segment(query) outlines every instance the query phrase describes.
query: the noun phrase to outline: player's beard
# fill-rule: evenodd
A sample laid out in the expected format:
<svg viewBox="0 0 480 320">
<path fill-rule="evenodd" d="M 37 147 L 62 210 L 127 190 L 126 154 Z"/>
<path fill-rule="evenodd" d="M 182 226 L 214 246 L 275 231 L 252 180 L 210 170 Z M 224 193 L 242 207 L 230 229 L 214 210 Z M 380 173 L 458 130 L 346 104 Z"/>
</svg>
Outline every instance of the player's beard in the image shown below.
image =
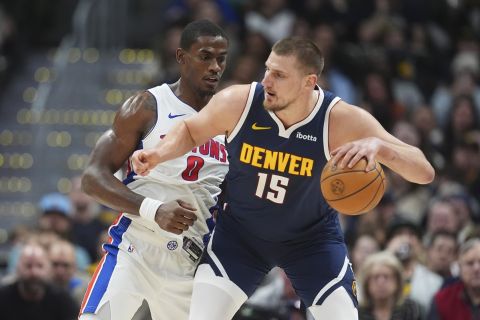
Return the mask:
<svg viewBox="0 0 480 320">
<path fill-rule="evenodd" d="M 200 90 L 199 88 L 198 92 L 200 97 L 204 99 L 209 99 L 215 94 L 215 90 L 210 91 L 208 90 Z"/>
<path fill-rule="evenodd" d="M 209 99 L 216 93 L 218 86 L 213 87 L 209 87 L 200 85 L 198 87 L 197 85 L 195 91 L 199 94 L 197 95 L 203 99 Z"/>
<path fill-rule="evenodd" d="M 281 111 L 287 108 L 289 104 L 288 103 L 281 105 L 274 103 L 267 104 L 269 103 L 265 100 L 263 102 L 263 106 L 266 111 L 276 112 Z"/>
</svg>

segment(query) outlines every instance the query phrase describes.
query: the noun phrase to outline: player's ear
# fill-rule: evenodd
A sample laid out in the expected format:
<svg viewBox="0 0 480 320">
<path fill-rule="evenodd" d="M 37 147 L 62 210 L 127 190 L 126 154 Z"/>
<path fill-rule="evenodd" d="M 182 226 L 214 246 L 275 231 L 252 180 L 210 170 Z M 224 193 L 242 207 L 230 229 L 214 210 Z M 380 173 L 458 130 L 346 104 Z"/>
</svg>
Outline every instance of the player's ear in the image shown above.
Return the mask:
<svg viewBox="0 0 480 320">
<path fill-rule="evenodd" d="M 306 83 L 305 83 L 307 87 L 309 87 L 314 88 L 317 83 L 318 78 L 316 74 L 310 74 L 306 76 Z"/>
<path fill-rule="evenodd" d="M 177 48 L 176 53 L 176 59 L 179 64 L 184 64 L 185 62 L 185 56 L 186 52 L 181 48 Z"/>
</svg>

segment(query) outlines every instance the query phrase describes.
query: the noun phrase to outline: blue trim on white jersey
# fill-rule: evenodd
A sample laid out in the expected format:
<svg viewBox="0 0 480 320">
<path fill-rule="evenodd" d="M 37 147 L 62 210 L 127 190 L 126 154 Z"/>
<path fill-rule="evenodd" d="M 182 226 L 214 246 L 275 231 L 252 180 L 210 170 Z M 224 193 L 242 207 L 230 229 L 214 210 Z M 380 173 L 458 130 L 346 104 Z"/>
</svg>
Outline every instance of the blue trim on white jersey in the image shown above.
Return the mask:
<svg viewBox="0 0 480 320">
<path fill-rule="evenodd" d="M 132 166 L 130 162 L 129 165 L 129 169 L 130 167 L 131 171 L 129 171 L 126 177 L 123 181 L 123 185 L 127 185 L 132 182 L 135 181 L 134 176 L 136 176 L 137 175 Z M 137 146 L 135 150 L 139 150 L 143 149 L 143 143 L 144 142 L 140 141 Z M 131 159 L 127 160 L 130 161 L 130 160 Z"/>
<path fill-rule="evenodd" d="M 90 296 L 82 313 L 94 313 L 98 307 L 101 300 L 106 291 L 117 262 L 118 247 L 122 241 L 123 234 L 125 233 L 132 221 L 132 220 L 124 216 L 122 216 L 117 224 L 112 226 L 109 230 L 109 234 L 112 239 L 111 243 L 102 245 L 104 249 L 107 253 L 102 268 L 91 290 Z"/>
</svg>

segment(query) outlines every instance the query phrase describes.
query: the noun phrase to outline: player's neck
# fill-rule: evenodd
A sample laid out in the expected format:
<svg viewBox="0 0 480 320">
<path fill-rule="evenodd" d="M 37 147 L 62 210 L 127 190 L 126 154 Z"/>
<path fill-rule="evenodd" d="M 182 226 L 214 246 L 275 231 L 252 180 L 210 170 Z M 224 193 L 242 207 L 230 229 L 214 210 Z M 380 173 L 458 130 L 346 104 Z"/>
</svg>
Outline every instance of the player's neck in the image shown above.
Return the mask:
<svg viewBox="0 0 480 320">
<path fill-rule="evenodd" d="M 315 107 L 318 101 L 319 97 L 319 91 L 314 89 L 311 94 L 307 95 L 304 97 L 300 97 L 295 101 L 291 103 L 288 107 L 280 111 L 276 111 L 275 114 L 282 122 L 285 128 L 287 128 L 303 120 L 309 116 Z"/>
<path fill-rule="evenodd" d="M 169 85 L 173 93 L 183 102 L 191 107 L 197 111 L 200 111 L 208 102 L 211 99 L 212 95 L 203 95 L 199 92 L 190 89 L 182 83 L 181 79 L 174 83 Z"/>
</svg>

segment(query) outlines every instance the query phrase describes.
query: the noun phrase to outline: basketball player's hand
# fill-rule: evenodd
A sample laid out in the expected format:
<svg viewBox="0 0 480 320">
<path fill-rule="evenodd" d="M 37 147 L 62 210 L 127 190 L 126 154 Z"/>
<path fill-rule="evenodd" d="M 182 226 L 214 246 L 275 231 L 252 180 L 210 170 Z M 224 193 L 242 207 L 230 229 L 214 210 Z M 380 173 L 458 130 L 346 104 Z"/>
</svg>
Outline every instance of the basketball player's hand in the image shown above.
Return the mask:
<svg viewBox="0 0 480 320">
<path fill-rule="evenodd" d="M 180 234 L 189 229 L 189 227 L 193 225 L 197 218 L 195 213 L 196 209 L 188 203 L 181 200 L 173 200 L 175 201 L 170 201 L 163 204 L 158 208 L 156 213 L 155 220 L 160 227 L 164 230 L 176 234 Z"/>
<path fill-rule="evenodd" d="M 148 175 L 153 168 L 159 163 L 158 158 L 158 153 L 154 150 L 137 150 L 132 154 L 131 159 L 134 172 L 139 175 L 144 176 Z"/>
<path fill-rule="evenodd" d="M 352 168 L 361 158 L 367 159 L 367 165 L 365 171 L 372 171 L 375 167 L 375 159 L 378 152 L 380 148 L 380 139 L 373 137 L 356 140 L 345 144 L 337 148 L 331 152 L 333 164 L 337 166 L 342 169 L 346 167 Z"/>
</svg>

